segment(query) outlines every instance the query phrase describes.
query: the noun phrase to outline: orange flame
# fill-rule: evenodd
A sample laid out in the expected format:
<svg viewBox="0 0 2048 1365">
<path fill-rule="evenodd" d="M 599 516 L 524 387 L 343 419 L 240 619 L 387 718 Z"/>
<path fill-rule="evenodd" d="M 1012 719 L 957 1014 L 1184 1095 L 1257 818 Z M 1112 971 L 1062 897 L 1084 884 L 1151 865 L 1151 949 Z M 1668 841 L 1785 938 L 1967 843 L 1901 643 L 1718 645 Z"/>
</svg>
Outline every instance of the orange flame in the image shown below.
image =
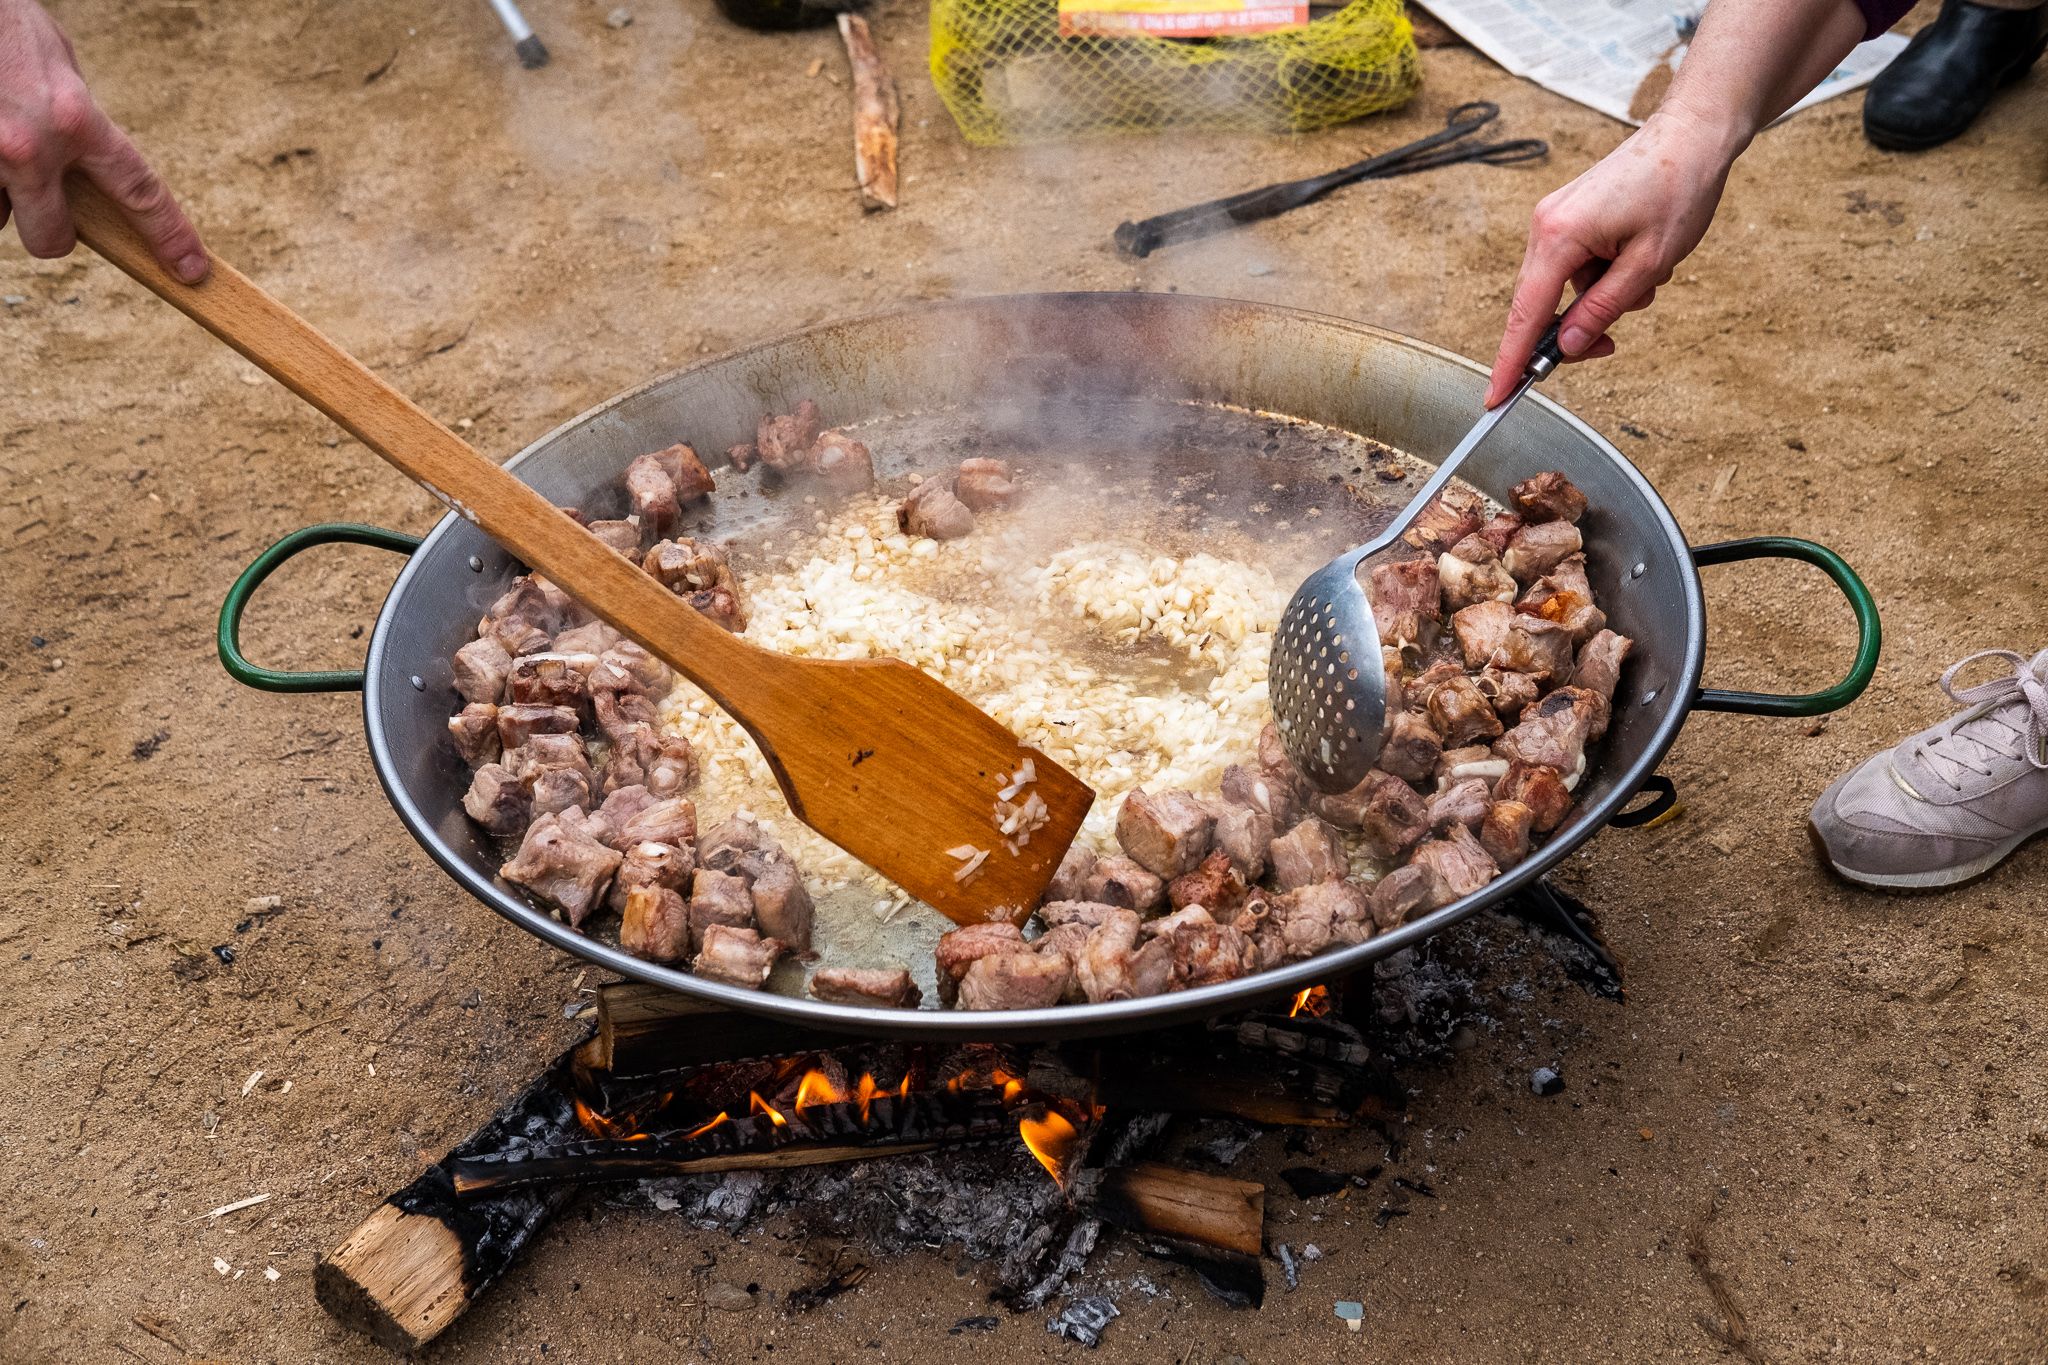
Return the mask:
<svg viewBox="0 0 2048 1365">
<path fill-rule="evenodd" d="M 1304 990 L 1297 995 L 1289 1012 L 1290 1019 L 1305 1013 L 1313 1017 L 1319 1017 L 1327 1013 L 1330 1007 L 1326 987 L 1319 985 Z"/>
<path fill-rule="evenodd" d="M 1023 1118 L 1019 1124 L 1020 1135 L 1026 1146 L 1057 1183 L 1064 1185 L 1063 1165 L 1079 1133 L 1073 1124 L 1055 1110 L 1048 1110 L 1042 1118 Z"/>
<path fill-rule="evenodd" d="M 794 1101 L 794 1108 L 799 1111 L 811 1105 L 821 1103 L 835 1103 L 845 1098 L 821 1070 L 813 1068 L 805 1073 L 800 1080 Z"/>
<path fill-rule="evenodd" d="M 720 1111 L 717 1115 L 698 1127 L 682 1135 L 682 1140 L 687 1141 L 695 1138 L 728 1121 L 730 1117 L 726 1111 Z"/>
<path fill-rule="evenodd" d="M 578 1121 L 586 1131 L 597 1137 L 616 1140 L 635 1141 L 647 1140 L 648 1134 L 637 1131 L 637 1117 L 629 1114 L 617 1120 L 594 1110 L 579 1097 L 573 1097 L 573 1103 Z"/>
<path fill-rule="evenodd" d="M 775 1127 L 786 1126 L 787 1120 L 783 1115 L 761 1098 L 757 1092 L 749 1092 L 750 1114 L 767 1114 Z"/>
</svg>

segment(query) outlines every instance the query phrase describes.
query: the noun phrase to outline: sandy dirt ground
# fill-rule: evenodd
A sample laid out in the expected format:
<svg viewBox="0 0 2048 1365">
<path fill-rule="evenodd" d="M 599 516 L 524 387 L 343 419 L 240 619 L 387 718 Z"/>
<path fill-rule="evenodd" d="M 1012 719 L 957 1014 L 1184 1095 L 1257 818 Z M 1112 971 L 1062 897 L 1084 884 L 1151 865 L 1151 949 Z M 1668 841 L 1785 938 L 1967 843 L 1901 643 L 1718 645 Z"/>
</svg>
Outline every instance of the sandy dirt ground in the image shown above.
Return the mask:
<svg viewBox="0 0 2048 1365">
<path fill-rule="evenodd" d="M 1533 991 L 1449 1060 L 1419 1070 L 1396 1164 L 1437 1194 L 1376 1227 L 1385 1181 L 1357 1201 L 1297 1201 L 1274 1181 L 1272 1235 L 1326 1253 L 1258 1314 L 1226 1311 L 1184 1275 L 1118 1252 L 1102 1273 L 1156 1279 L 1165 1295 L 1128 1294 L 1102 1361 L 1822 1359 L 2024 1361 L 2048 1354 L 2045 848 L 1958 894 L 1905 901 L 1852 892 L 1817 872 L 1801 827 L 1809 800 L 1847 763 L 1944 713 L 1939 670 L 1973 648 L 2048 646 L 2032 509 L 2043 485 L 2048 91 L 2036 74 L 1952 149 L 1913 158 L 1870 149 L 1851 96 L 1769 131 L 1736 171 L 1715 230 L 1610 362 L 1563 372 L 1550 387 L 1651 475 L 1694 540 L 1789 530 L 1839 546 L 1881 598 L 1888 645 L 1869 695 L 1827 724 L 1697 716 L 1668 759 L 1686 814 L 1653 832 L 1607 832 L 1567 866 L 1629 967 L 1629 1003 L 1600 1003 L 1537 964 Z M 455 892 L 400 828 L 372 778 L 354 700 L 245 692 L 214 661 L 213 615 L 235 572 L 275 537 L 306 522 L 351 518 L 424 531 L 437 508 L 255 371 L 96 260 L 33 263 L 0 244 L 0 787 L 4 1042 L 18 1078 L 1 1093 L 0 1357 L 13 1361 L 378 1361 L 385 1353 L 330 1321 L 312 1299 L 313 1259 L 577 1035 L 560 1013 L 586 972 Z M 875 23 L 904 84 L 904 207 L 863 218 L 852 187 L 842 55 L 830 32 L 770 38 L 733 30 L 701 0 L 637 0 L 630 28 L 607 27 L 610 0 L 530 0 L 557 64 L 520 72 L 482 3 L 60 3 L 99 91 L 173 178 L 216 246 L 448 420 L 500 455 L 651 374 L 810 322 L 922 299 L 1033 289 L 1180 289 L 1333 311 L 1490 356 L 1532 203 L 1620 140 L 1622 129 L 1453 49 L 1426 53 L 1426 90 L 1399 115 L 1305 138 L 1178 137 L 994 153 L 965 147 L 923 77 L 920 8 L 889 0 Z M 1031 1314 L 970 1339 L 945 1329 L 985 1310 L 986 1279 L 931 1255 L 884 1264 L 855 1292 L 797 1318 L 780 1296 L 808 1273 L 774 1235 L 738 1244 L 661 1217 L 599 1207 L 561 1222 L 432 1352 L 435 1360 L 844 1360 L 1070 1356 Z M 1354 159 L 1436 128 L 1452 104 L 1498 100 L 1506 133 L 1554 140 L 1547 166 L 1459 169 L 1353 191 L 1271 225 L 1131 264 L 1108 245 L 1118 220 Z M 1852 633 L 1840 601 L 1804 571 L 1713 571 L 1710 679 L 1736 685 L 1815 685 L 1845 665 Z M 264 660 L 344 666 L 359 658 L 394 564 L 364 549 L 288 569 L 251 615 L 250 651 Z M 1345 1171 L 1385 1161 L 1379 1136 L 1326 1140 L 1313 1159 Z M 752 1312 L 707 1310 L 709 1283 L 760 1286 Z M 1269 1137 L 1240 1167 L 1261 1174 L 1302 1159 Z M 1338 1297 L 1368 1304 L 1368 1331 L 1351 1338 L 1331 1314 Z M 1561 1060 L 1568 1089 L 1537 1099 L 1529 1068 Z M 263 1192 L 268 1202 L 213 1220 L 207 1210 Z"/>
</svg>

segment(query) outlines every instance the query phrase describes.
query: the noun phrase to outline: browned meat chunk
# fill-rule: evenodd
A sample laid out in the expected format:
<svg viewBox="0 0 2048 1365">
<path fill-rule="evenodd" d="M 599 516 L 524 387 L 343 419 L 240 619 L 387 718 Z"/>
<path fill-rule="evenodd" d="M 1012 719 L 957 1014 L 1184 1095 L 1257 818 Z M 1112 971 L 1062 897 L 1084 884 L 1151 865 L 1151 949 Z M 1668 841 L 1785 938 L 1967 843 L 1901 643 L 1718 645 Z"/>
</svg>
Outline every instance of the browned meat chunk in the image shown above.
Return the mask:
<svg viewBox="0 0 2048 1365">
<path fill-rule="evenodd" d="M 624 853 L 630 846 L 620 835 L 627 822 L 655 803 L 655 798 L 641 785 L 619 787 L 606 794 L 600 807 L 591 812 L 585 824 L 602 841 Z"/>
<path fill-rule="evenodd" d="M 762 417 L 757 428 L 755 450 L 761 462 L 781 473 L 793 473 L 801 468 L 810 449 L 821 431 L 820 411 L 813 401 L 807 399 L 798 403 L 790 415 Z"/>
<path fill-rule="evenodd" d="M 1426 649 L 1435 639 L 1441 620 L 1441 600 L 1437 564 L 1433 559 L 1420 558 L 1375 566 L 1370 573 L 1369 595 L 1381 644 L 1403 649 Z"/>
<path fill-rule="evenodd" d="M 1429 867 L 1412 864 L 1392 870 L 1375 884 L 1370 897 L 1370 911 L 1373 922 L 1382 931 L 1391 930 L 1415 916 L 1444 902 L 1440 900 L 1435 874 Z"/>
<path fill-rule="evenodd" d="M 1073 967 L 1064 953 L 1038 953 L 1027 948 L 993 953 L 975 959 L 958 981 L 957 1008 L 969 1010 L 1003 1010 L 1044 1008 L 1060 1004 L 1075 979 Z"/>
<path fill-rule="evenodd" d="M 1165 899 L 1165 881 L 1128 857 L 1119 855 L 1100 859 L 1083 883 L 1081 899 L 1132 909 L 1142 914 L 1158 908 Z"/>
<path fill-rule="evenodd" d="M 715 490 L 715 481 L 710 471 L 691 445 L 678 443 L 644 458 L 653 459 L 673 481 L 678 502 L 684 505 L 703 499 Z"/>
<path fill-rule="evenodd" d="M 1484 601 L 1512 602 L 1518 591 L 1517 584 L 1502 564 L 1498 553 L 1486 539 L 1474 533 L 1438 558 L 1438 574 L 1445 612 L 1454 614 L 1465 608 Z"/>
<path fill-rule="evenodd" d="M 1481 845 L 1498 866 L 1504 869 L 1519 863 L 1530 851 L 1534 816 L 1530 807 L 1517 800 L 1505 800 L 1492 803 L 1478 832 Z"/>
<path fill-rule="evenodd" d="M 1248 806 L 1225 802 L 1218 813 L 1215 835 L 1215 848 L 1229 859 L 1241 877 L 1250 882 L 1262 877 L 1267 867 L 1269 845 L 1277 833 L 1277 823 L 1271 815 Z"/>
<path fill-rule="evenodd" d="M 849 968 L 821 967 L 812 974 L 808 984 L 809 993 L 815 998 L 832 1003 L 873 1007 L 915 1009 L 921 1002 L 921 993 L 907 968 Z"/>
<path fill-rule="evenodd" d="M 497 703 L 504 700 L 506 683 L 509 677 L 512 657 L 495 636 L 485 636 L 461 647 L 453 656 L 453 685 L 458 694 L 471 703 Z"/>
<path fill-rule="evenodd" d="M 565 624 L 559 602 L 533 576 L 521 576 L 493 603 L 480 623 L 477 634 L 481 638 L 494 638 L 508 654 L 513 656 L 545 650 L 550 647 L 554 634 Z"/>
<path fill-rule="evenodd" d="M 1492 517 L 1475 533 L 1487 542 L 1498 555 L 1504 553 L 1514 534 L 1523 525 L 1523 518 L 1511 512 L 1503 512 Z"/>
<path fill-rule="evenodd" d="M 1579 770 L 1587 742 L 1595 728 L 1604 724 L 1607 704 L 1596 695 L 1576 687 L 1564 687 L 1550 693 L 1525 713 L 1520 723 L 1495 743 L 1495 752 L 1510 760 L 1554 768 L 1568 777 Z"/>
<path fill-rule="evenodd" d="M 1443 552 L 1480 528 L 1485 516 L 1483 500 L 1475 493 L 1457 484 L 1451 484 L 1421 510 L 1414 523 L 1401 537 L 1410 545 L 1436 554 Z"/>
<path fill-rule="evenodd" d="M 496 762 L 487 762 L 476 771 L 463 800 L 464 809 L 471 818 L 491 834 L 501 837 L 509 837 L 522 833 L 531 818 L 531 806 L 527 788 L 513 772 Z"/>
<path fill-rule="evenodd" d="M 1479 890 L 1495 878 L 1500 871 L 1469 829 L 1462 824 L 1453 824 L 1445 836 L 1424 843 L 1411 855 L 1410 865 L 1422 868 L 1434 877 L 1436 908 Z"/>
<path fill-rule="evenodd" d="M 776 962 L 785 953 L 785 945 L 772 938 L 764 938 L 752 929 L 714 924 L 705 929 L 692 968 L 694 974 L 704 978 L 750 989 L 758 989 L 764 985 Z"/>
<path fill-rule="evenodd" d="M 584 741 L 579 734 L 571 732 L 533 733 L 523 745 L 508 746 L 501 761 L 521 778 L 529 781 L 540 771 L 557 768 L 568 768 L 587 773 L 590 768 Z"/>
<path fill-rule="evenodd" d="M 589 772 L 570 768 L 548 768 L 534 774 L 529 784 L 529 799 L 535 816 L 572 810 L 581 812 L 592 803 L 592 777 Z"/>
<path fill-rule="evenodd" d="M 590 672 L 598 666 L 598 657 L 590 654 L 570 654 L 549 651 L 525 655 L 513 661 L 507 685 L 510 701 L 514 704 L 579 708 L 588 701 Z"/>
<path fill-rule="evenodd" d="M 941 541 L 956 539 L 971 533 L 975 525 L 972 511 L 938 479 L 924 479 L 907 494 L 897 510 L 898 525 L 905 533 Z"/>
<path fill-rule="evenodd" d="M 1300 781 L 1290 762 L 1284 769 L 1230 765 L 1222 776 L 1221 793 L 1226 802 L 1245 807 L 1266 816 L 1280 826 L 1291 826 L 1302 814 L 1302 791 Z"/>
<path fill-rule="evenodd" d="M 749 470 L 760 458 L 757 446 L 752 441 L 729 446 L 726 456 L 732 467 L 741 472 Z"/>
<path fill-rule="evenodd" d="M 1391 716 L 1378 760 L 1381 769 L 1408 781 L 1420 783 L 1432 773 L 1444 747 L 1442 739 L 1428 719 L 1412 711 L 1403 710 Z"/>
<path fill-rule="evenodd" d="M 752 929 L 755 925 L 753 902 L 745 881 L 742 878 L 699 866 L 692 872 L 689 905 L 689 919 L 693 943 L 700 944 L 709 929 L 716 926 Z"/>
<path fill-rule="evenodd" d="M 1130 967 L 1137 948 L 1140 925 L 1139 917 L 1133 911 L 1100 907 L 1105 912 L 1092 924 L 1069 923 L 1055 933 L 1080 932 L 1080 946 L 1068 954 L 1073 966 L 1075 981 L 1084 999 L 1097 1004 L 1107 1000 L 1130 998 Z"/>
<path fill-rule="evenodd" d="M 699 612 L 735 634 L 745 630 L 748 619 L 744 600 L 724 550 L 717 547 L 686 539 L 660 541 L 650 548 L 643 560 L 643 568 Z"/>
<path fill-rule="evenodd" d="M 642 534 L 640 520 L 636 517 L 629 516 L 623 519 L 594 521 L 588 528 L 592 534 L 614 551 L 637 563 L 641 557 Z"/>
<path fill-rule="evenodd" d="M 546 704 L 513 704 L 499 707 L 497 721 L 502 745 L 507 751 L 519 748 L 537 735 L 575 735 L 579 725 L 577 712 L 569 707 Z"/>
<path fill-rule="evenodd" d="M 618 818 L 616 841 L 622 846 L 646 842 L 654 842 L 687 849 L 694 846 L 697 833 L 697 822 L 694 804 L 685 797 L 656 797 L 650 789 L 646 803 L 621 806 Z M 625 789 L 620 789 L 607 798 L 603 809 L 608 815 L 614 809 L 612 804 Z"/>
<path fill-rule="evenodd" d="M 1279 890 L 1285 891 L 1343 877 L 1347 869 L 1343 846 L 1335 830 L 1318 818 L 1311 816 L 1298 824 L 1286 834 L 1276 838 L 1268 849 L 1275 884 Z"/>
<path fill-rule="evenodd" d="M 1580 644 L 1605 627 L 1605 613 L 1595 604 L 1586 572 L 1586 562 L 1583 553 L 1566 557 L 1551 573 L 1534 584 L 1517 605 L 1517 610 L 1558 622 L 1568 629 L 1574 642 Z"/>
<path fill-rule="evenodd" d="M 1503 728 L 1492 702 L 1471 678 L 1461 677 L 1446 682 L 1435 689 L 1429 703 L 1429 718 L 1442 735 L 1444 746 L 1456 748 L 1499 735 Z"/>
<path fill-rule="evenodd" d="M 697 857 L 699 865 L 721 871 L 751 875 L 750 868 L 757 868 L 766 860 L 782 854 L 780 843 L 755 820 L 746 815 L 735 815 L 704 831 L 697 840 Z"/>
<path fill-rule="evenodd" d="M 794 951 L 807 953 L 811 944 L 814 913 L 813 901 L 796 866 L 785 856 L 767 863 L 752 880 L 750 889 L 757 923 L 763 932 L 785 943 Z"/>
<path fill-rule="evenodd" d="M 1556 828 L 1569 812 L 1573 799 L 1561 773 L 1555 768 L 1521 762 L 1510 762 L 1507 771 L 1496 784 L 1494 794 L 1497 802 L 1515 802 L 1526 806 L 1532 812 L 1532 826 L 1537 832 L 1546 833 Z"/>
<path fill-rule="evenodd" d="M 670 887 L 649 883 L 635 886 L 624 895 L 619 936 L 620 947 L 633 955 L 656 962 L 678 962 L 689 956 L 690 932 L 688 908 L 682 896 Z"/>
<path fill-rule="evenodd" d="M 679 516 L 678 490 L 674 480 L 655 455 L 638 456 L 628 465 L 623 478 L 633 516 L 659 534 L 671 527 Z"/>
<path fill-rule="evenodd" d="M 1215 817 L 1203 802 L 1183 791 L 1166 790 L 1152 796 L 1141 789 L 1131 792 L 1121 805 L 1116 826 L 1116 837 L 1125 854 L 1162 879 L 1171 879 L 1192 870 L 1208 855 L 1213 844 Z"/>
<path fill-rule="evenodd" d="M 579 824 L 559 814 L 543 814 L 533 821 L 515 857 L 501 866 L 499 874 L 504 880 L 526 888 L 541 901 L 560 910 L 570 927 L 579 927 L 600 902 L 623 856 L 590 836 Z"/>
<path fill-rule="evenodd" d="M 1540 523 L 1560 520 L 1575 524 L 1583 515 L 1587 506 L 1586 497 L 1561 472 L 1549 471 L 1534 476 L 1515 485 L 1511 494 L 1514 507 L 1528 523 Z"/>
<path fill-rule="evenodd" d="M 1467 667 L 1475 669 L 1483 667 L 1504 642 L 1516 614 L 1511 605 L 1504 602 L 1490 600 L 1466 607 L 1456 612 L 1451 619 L 1452 630 Z"/>
<path fill-rule="evenodd" d="M 868 447 L 841 431 L 831 430 L 820 435 L 809 453 L 808 460 L 811 471 L 833 492 L 843 496 L 871 487 L 874 481 L 873 459 Z"/>
<path fill-rule="evenodd" d="M 593 621 L 562 631 L 556 636 L 549 653 L 575 655 L 601 655 L 625 638 L 619 632 L 600 620 Z"/>
<path fill-rule="evenodd" d="M 1369 896 L 1350 881 L 1336 879 L 1302 887 L 1273 898 L 1264 932 L 1271 939 L 1277 939 L 1279 961 L 1302 961 L 1333 946 L 1361 943 L 1372 934 Z"/>
<path fill-rule="evenodd" d="M 1424 800 L 1407 782 L 1376 768 L 1354 790 L 1340 795 L 1319 797 L 1316 808 L 1326 821 L 1361 832 L 1369 855 L 1381 862 L 1395 858 L 1428 833 Z"/>
<path fill-rule="evenodd" d="M 1441 833 L 1455 823 L 1475 831 L 1479 830 L 1486 818 L 1492 804 L 1488 783 L 1478 778 L 1470 778 L 1455 784 L 1437 793 L 1428 801 L 1427 816 L 1429 828 Z"/>
<path fill-rule="evenodd" d="M 1445 682 L 1466 677 L 1465 670 L 1452 660 L 1440 660 L 1407 681 L 1403 689 L 1403 709 L 1427 716 L 1429 703 L 1437 687 Z M 1389 714 L 1394 709 L 1389 705 Z"/>
<path fill-rule="evenodd" d="M 489 703 L 480 702 L 467 705 L 449 720 L 448 727 L 454 746 L 467 764 L 473 768 L 495 761 L 503 750 L 497 723 L 497 707 Z"/>
<path fill-rule="evenodd" d="M 608 713 L 606 702 L 610 694 L 598 694 L 599 729 L 611 746 L 603 779 L 606 791 L 639 784 L 660 797 L 673 797 L 693 785 L 696 775 L 694 757 L 687 739 L 659 733 L 651 722 L 623 719 L 623 712 Z M 643 698 L 624 693 L 617 701 L 646 702 Z"/>
<path fill-rule="evenodd" d="M 1006 920 L 965 926 L 943 934 L 934 948 L 940 1001 L 949 1006 L 954 1002 L 959 982 L 975 961 L 992 954 L 1030 951 L 1018 927 Z"/>
<path fill-rule="evenodd" d="M 693 870 L 692 856 L 687 849 L 651 842 L 642 842 L 625 848 L 622 862 L 615 875 L 609 902 L 612 909 L 624 911 L 626 894 L 639 887 L 661 887 L 676 892 L 679 897 L 689 885 Z"/>
<path fill-rule="evenodd" d="M 1489 660 L 1490 667 L 1529 674 L 1541 685 L 1552 685 L 1569 678 L 1573 665 L 1571 632 L 1564 625 L 1538 617 L 1518 614 L 1513 618 L 1506 636 Z"/>
<path fill-rule="evenodd" d="M 1168 901 L 1176 911 L 1192 905 L 1202 905 L 1219 919 L 1233 914 L 1245 897 L 1248 888 L 1246 881 L 1227 854 L 1212 851 L 1196 868 L 1173 879 L 1168 886 Z"/>
<path fill-rule="evenodd" d="M 642 726 L 653 728 L 659 724 L 659 714 L 651 699 L 634 692 L 606 690 L 593 694 L 593 713 L 597 730 L 610 743 L 617 744 L 633 734 L 635 727 Z"/>
<path fill-rule="evenodd" d="M 1486 667 L 1475 680 L 1475 684 L 1504 722 L 1513 722 L 1540 694 L 1540 683 L 1528 674 Z"/>
<path fill-rule="evenodd" d="M 1229 924 L 1182 923 L 1153 941 L 1167 943 L 1171 953 L 1170 990 L 1192 989 L 1245 976 L 1259 968 L 1259 951 L 1249 937 Z"/>
<path fill-rule="evenodd" d="M 1569 522 L 1553 521 L 1524 526 L 1516 532 L 1502 558 L 1504 566 L 1519 583 L 1530 585 L 1547 574 L 1566 558 L 1581 551 L 1583 544 L 1578 528 Z"/>
<path fill-rule="evenodd" d="M 1609 630 L 1602 630 L 1589 639 L 1580 648 L 1573 680 L 1575 684 L 1611 702 L 1615 692 L 1621 667 L 1632 647 L 1632 640 Z"/>
<path fill-rule="evenodd" d="M 1045 903 L 1078 900 L 1088 877 L 1093 871 L 1097 860 L 1095 854 L 1076 841 L 1069 846 L 1042 899 Z"/>
<path fill-rule="evenodd" d="M 970 458 L 962 462 L 953 482 L 953 494 L 974 513 L 1008 506 L 1017 494 L 1009 467 L 1004 460 L 988 458 Z"/>
<path fill-rule="evenodd" d="M 1038 912 L 1040 918 L 1048 928 L 1059 928 L 1075 924 L 1091 928 L 1119 914 L 1134 913 L 1125 907 L 1084 900 L 1065 900 L 1046 903 Z"/>
</svg>

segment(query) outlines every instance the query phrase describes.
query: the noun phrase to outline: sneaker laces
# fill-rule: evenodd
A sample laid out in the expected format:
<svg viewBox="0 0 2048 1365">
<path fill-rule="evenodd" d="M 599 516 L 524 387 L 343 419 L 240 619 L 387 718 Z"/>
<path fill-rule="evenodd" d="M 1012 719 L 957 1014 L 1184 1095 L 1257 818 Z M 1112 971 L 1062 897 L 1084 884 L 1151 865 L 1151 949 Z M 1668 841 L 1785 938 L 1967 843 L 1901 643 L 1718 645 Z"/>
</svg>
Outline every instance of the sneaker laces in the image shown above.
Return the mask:
<svg viewBox="0 0 2048 1365">
<path fill-rule="evenodd" d="M 2040 676 L 2048 662 L 2048 649 L 2029 660 L 2015 651 L 1996 649 L 1975 653 L 1950 666 L 1939 682 L 1944 693 L 1969 708 L 1914 743 L 1913 753 L 1954 790 L 1960 790 L 1964 773 L 1993 776 L 1993 760 L 2025 760 L 2036 768 L 2048 770 L 2048 685 Z M 2013 672 L 1968 688 L 1955 687 L 1957 675 L 1978 661 L 1995 658 L 2011 663 Z"/>
</svg>

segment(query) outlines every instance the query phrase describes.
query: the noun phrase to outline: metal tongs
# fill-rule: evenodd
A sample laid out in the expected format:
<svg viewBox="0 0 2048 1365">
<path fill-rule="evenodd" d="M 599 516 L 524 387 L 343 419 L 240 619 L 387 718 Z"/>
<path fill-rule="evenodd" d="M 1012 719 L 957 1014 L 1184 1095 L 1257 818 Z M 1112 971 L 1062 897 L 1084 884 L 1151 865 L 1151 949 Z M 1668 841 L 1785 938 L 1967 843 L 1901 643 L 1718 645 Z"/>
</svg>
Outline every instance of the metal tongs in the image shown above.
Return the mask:
<svg viewBox="0 0 2048 1365">
<path fill-rule="evenodd" d="M 1500 116 L 1497 104 L 1478 100 L 1453 108 L 1442 131 L 1342 168 L 1297 181 L 1277 183 L 1139 221 L 1122 223 L 1114 232 L 1114 242 L 1121 252 L 1141 259 L 1163 245 L 1202 238 L 1244 224 L 1274 217 L 1312 202 L 1341 187 L 1362 180 L 1389 178 L 1466 162 L 1506 165 L 1542 159 L 1549 151 L 1546 141 L 1530 138 L 1457 146 Z"/>
</svg>

